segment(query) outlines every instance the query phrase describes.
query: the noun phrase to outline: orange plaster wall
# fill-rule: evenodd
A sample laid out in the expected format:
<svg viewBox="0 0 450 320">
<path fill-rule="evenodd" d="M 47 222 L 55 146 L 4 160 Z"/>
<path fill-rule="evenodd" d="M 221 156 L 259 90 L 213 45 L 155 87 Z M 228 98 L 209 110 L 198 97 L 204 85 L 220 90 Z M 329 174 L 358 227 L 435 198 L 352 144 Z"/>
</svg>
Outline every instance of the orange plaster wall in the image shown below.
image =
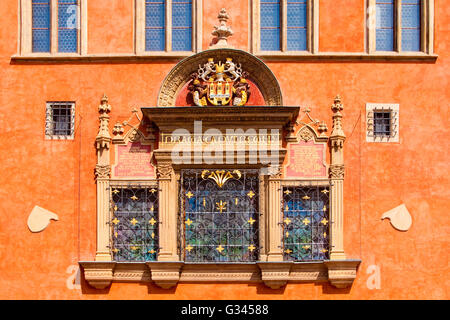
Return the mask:
<svg viewBox="0 0 450 320">
<path fill-rule="evenodd" d="M 25 64 L 11 62 L 11 56 L 17 52 L 17 1 L 0 1 L 2 24 L 0 31 L 0 163 L 2 171 L 0 184 L 0 299 L 385 299 L 448 299 L 448 247 L 449 221 L 447 212 L 450 182 L 448 175 L 450 96 L 448 77 L 449 72 L 450 8 L 445 0 L 436 0 L 435 52 L 440 56 L 436 63 L 360 62 L 267 62 L 282 87 L 285 105 L 298 105 L 311 107 L 313 117 L 326 121 L 330 132 L 332 128 L 330 107 L 336 94 L 341 94 L 345 106 L 343 122 L 347 140 L 345 146 L 346 175 L 345 186 L 345 247 L 348 257 L 362 260 L 355 283 L 350 289 L 338 290 L 327 284 L 288 284 L 286 288 L 274 291 L 261 284 L 180 284 L 169 292 L 150 285 L 114 283 L 109 290 L 95 291 L 82 279 L 80 289 L 70 290 L 67 285 L 73 273 L 68 269 L 79 261 L 93 261 L 96 248 L 96 190 L 94 175 L 96 159 L 94 142 L 98 129 L 98 103 L 104 92 L 108 95 L 112 106 L 111 124 L 128 119 L 132 108 L 155 105 L 160 83 L 175 64 L 171 62 L 113 63 L 46 63 Z M 89 53 L 111 53 L 132 52 L 132 1 L 113 0 L 110 8 L 104 8 L 104 0 L 89 0 Z M 345 7 L 332 4 L 339 1 L 321 1 L 321 50 L 363 51 L 364 12 L 358 1 Z M 400 103 L 400 142 L 396 144 L 369 144 L 365 142 L 365 106 L 367 102 Z M 248 1 L 203 1 L 203 49 L 208 47 L 218 11 L 225 5 L 231 16 L 231 25 L 235 33 L 230 42 L 239 49 L 248 49 Z M 45 102 L 54 100 L 76 101 L 76 132 L 74 141 L 48 141 L 44 140 Z M 25 222 L 35 204 L 59 214 L 60 220 L 52 223 L 43 233 L 31 234 Z M 381 214 L 404 203 L 413 216 L 413 227 L 407 232 L 400 232 L 393 229 L 387 220 L 381 221 Z M 367 272 L 372 264 L 380 268 L 380 289 L 370 290 L 367 285 L 370 276 Z M 335 21 L 336 16 L 347 20 L 334 26 L 334 30 L 324 22 Z M 336 37 L 342 40 L 343 46 L 337 44 Z M 347 32 L 352 38 L 342 39 Z"/>
</svg>

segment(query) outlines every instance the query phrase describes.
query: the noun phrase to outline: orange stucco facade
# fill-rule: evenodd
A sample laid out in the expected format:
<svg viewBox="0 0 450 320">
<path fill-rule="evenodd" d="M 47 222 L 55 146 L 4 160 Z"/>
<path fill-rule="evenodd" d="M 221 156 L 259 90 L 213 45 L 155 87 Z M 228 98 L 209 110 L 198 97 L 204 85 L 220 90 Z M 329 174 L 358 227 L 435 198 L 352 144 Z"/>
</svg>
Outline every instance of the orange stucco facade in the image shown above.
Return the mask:
<svg viewBox="0 0 450 320">
<path fill-rule="evenodd" d="M 2 0 L 0 4 L 0 124 L 1 128 L 0 161 L 2 172 L 0 176 L 0 299 L 323 299 L 449 299 L 448 202 L 450 198 L 449 160 L 450 108 L 449 64 L 450 54 L 450 7 L 446 0 L 435 0 L 434 51 L 438 59 L 428 60 L 314 59 L 293 58 L 289 60 L 262 58 L 278 80 L 282 91 L 284 104 L 308 107 L 331 128 L 331 104 L 338 93 L 344 103 L 343 128 L 347 137 L 344 148 L 346 171 L 344 187 L 344 245 L 347 258 L 361 260 L 355 281 L 349 289 L 338 289 L 327 283 L 290 283 L 281 289 L 273 290 L 263 284 L 229 283 L 181 283 L 166 291 L 153 284 L 115 283 L 105 290 L 94 289 L 82 278 L 74 283 L 79 261 L 94 261 L 96 252 L 96 187 L 94 173 L 96 154 L 94 143 L 98 130 L 98 107 L 102 94 L 107 94 L 112 107 L 111 124 L 129 119 L 131 109 L 156 105 L 160 84 L 180 59 L 140 59 L 126 58 L 118 60 L 38 60 L 24 61 L 12 58 L 18 51 L 20 13 L 17 0 Z M 134 54 L 134 0 L 88 0 L 88 54 Z M 365 0 L 336 1 L 320 0 L 319 52 L 365 53 Z M 224 5 L 227 9 L 234 35 L 227 40 L 234 48 L 251 52 L 251 0 L 207 0 L 202 5 L 202 49 L 207 50 L 213 38 L 210 34 L 217 22 L 217 13 Z M 366 103 L 394 103 L 400 105 L 400 143 L 366 143 Z M 46 101 L 76 101 L 75 136 L 71 141 L 45 140 Z M 33 234 L 27 227 L 27 218 L 36 204 L 58 214 L 59 220 L 53 221 L 45 231 Z M 381 219 L 382 214 L 404 203 L 411 214 L 413 222 L 407 233 L 398 231 L 386 220 Z"/>
</svg>

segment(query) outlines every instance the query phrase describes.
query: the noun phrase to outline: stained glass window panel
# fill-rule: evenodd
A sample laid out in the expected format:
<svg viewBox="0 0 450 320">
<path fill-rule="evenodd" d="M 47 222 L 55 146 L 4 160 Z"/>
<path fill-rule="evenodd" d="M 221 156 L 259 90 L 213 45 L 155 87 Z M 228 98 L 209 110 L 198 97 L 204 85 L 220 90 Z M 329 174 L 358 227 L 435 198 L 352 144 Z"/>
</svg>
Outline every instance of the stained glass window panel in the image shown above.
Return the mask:
<svg viewBox="0 0 450 320">
<path fill-rule="evenodd" d="M 376 3 L 376 50 L 381 51 L 393 51 L 394 49 L 394 0 L 377 0 Z"/>
<path fill-rule="evenodd" d="M 58 0 L 58 52 L 77 52 L 78 48 L 78 0 Z"/>
<path fill-rule="evenodd" d="M 192 51 L 192 0 L 172 0 L 172 51 Z"/>
<path fill-rule="evenodd" d="M 291 51 L 293 50 L 302 51 L 307 50 L 307 4 L 306 0 L 302 1 L 301 0 L 293 1 L 287 0 L 287 49 Z"/>
<path fill-rule="evenodd" d="M 146 0 L 145 5 L 145 14 L 146 18 L 145 29 L 145 43 L 146 51 L 165 51 L 165 0 Z"/>
<path fill-rule="evenodd" d="M 402 51 L 421 51 L 421 0 L 402 0 L 402 22 Z"/>
<path fill-rule="evenodd" d="M 283 190 L 283 249 L 285 260 L 294 261 L 308 261 L 327 260 L 329 257 L 329 187 L 285 187 Z"/>
<path fill-rule="evenodd" d="M 185 261 L 192 262 L 252 262 L 258 259 L 259 246 L 258 241 L 259 183 L 258 170 L 182 170 L 181 204 L 182 212 L 180 226 L 184 242 L 182 246 Z"/>
<path fill-rule="evenodd" d="M 280 0 L 260 0 L 260 46 L 261 50 L 266 51 L 278 51 L 281 49 L 280 26 L 280 22 L 281 18 L 280 13 Z"/>
<path fill-rule="evenodd" d="M 32 3 L 32 52 L 50 52 L 50 27 L 51 23 L 50 18 L 50 0 L 33 0 Z"/>
<path fill-rule="evenodd" d="M 156 186 L 154 187 L 111 187 L 111 194 L 112 200 L 111 202 L 112 218 L 110 222 L 112 229 L 112 249 L 114 261 L 134 262 L 155 261 L 157 257 L 158 247 L 158 228 L 159 224 L 158 215 L 158 191 Z"/>
</svg>

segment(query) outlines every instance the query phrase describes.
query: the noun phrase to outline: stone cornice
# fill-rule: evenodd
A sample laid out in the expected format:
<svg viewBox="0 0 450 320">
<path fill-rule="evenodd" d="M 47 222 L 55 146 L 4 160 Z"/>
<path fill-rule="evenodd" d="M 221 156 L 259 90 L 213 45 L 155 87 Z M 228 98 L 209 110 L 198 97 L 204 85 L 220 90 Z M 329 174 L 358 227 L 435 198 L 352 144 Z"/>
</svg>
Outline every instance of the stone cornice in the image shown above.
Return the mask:
<svg viewBox="0 0 450 320">
<path fill-rule="evenodd" d="M 288 283 L 301 282 L 324 282 L 328 281 L 337 288 L 345 288 L 351 286 L 356 277 L 357 269 L 361 260 L 340 260 L 338 261 L 301 262 L 266 262 L 244 263 L 200 263 L 166 262 L 127 263 L 115 262 L 80 262 L 86 281 L 95 288 L 100 289 L 107 288 L 113 282 L 132 282 L 145 283 L 152 282 L 166 290 L 183 282 L 196 282 L 200 283 L 209 282 L 246 283 L 263 282 L 272 289 L 279 289 Z"/>
</svg>

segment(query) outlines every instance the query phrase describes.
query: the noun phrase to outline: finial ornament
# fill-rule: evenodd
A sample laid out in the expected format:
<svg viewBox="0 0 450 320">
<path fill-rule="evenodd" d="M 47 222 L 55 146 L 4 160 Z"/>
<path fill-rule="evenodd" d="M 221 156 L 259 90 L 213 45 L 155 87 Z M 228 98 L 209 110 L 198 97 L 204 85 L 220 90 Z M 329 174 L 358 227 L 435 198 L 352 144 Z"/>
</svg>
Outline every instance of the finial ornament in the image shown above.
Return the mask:
<svg viewBox="0 0 450 320">
<path fill-rule="evenodd" d="M 213 29 L 212 35 L 217 37 L 218 39 L 217 43 L 213 45 L 210 47 L 211 49 L 216 48 L 230 47 L 227 42 L 227 38 L 233 35 L 233 31 L 232 31 L 231 27 L 227 26 L 227 21 L 229 20 L 229 16 L 225 8 L 222 8 L 220 12 L 219 13 L 218 17 L 220 24 L 219 26 L 214 26 L 214 31 Z"/>
<path fill-rule="evenodd" d="M 99 112 L 102 113 L 109 113 L 111 110 L 111 106 L 107 103 L 109 102 L 108 97 L 104 94 L 101 100 L 101 104 L 99 106 Z"/>
</svg>

